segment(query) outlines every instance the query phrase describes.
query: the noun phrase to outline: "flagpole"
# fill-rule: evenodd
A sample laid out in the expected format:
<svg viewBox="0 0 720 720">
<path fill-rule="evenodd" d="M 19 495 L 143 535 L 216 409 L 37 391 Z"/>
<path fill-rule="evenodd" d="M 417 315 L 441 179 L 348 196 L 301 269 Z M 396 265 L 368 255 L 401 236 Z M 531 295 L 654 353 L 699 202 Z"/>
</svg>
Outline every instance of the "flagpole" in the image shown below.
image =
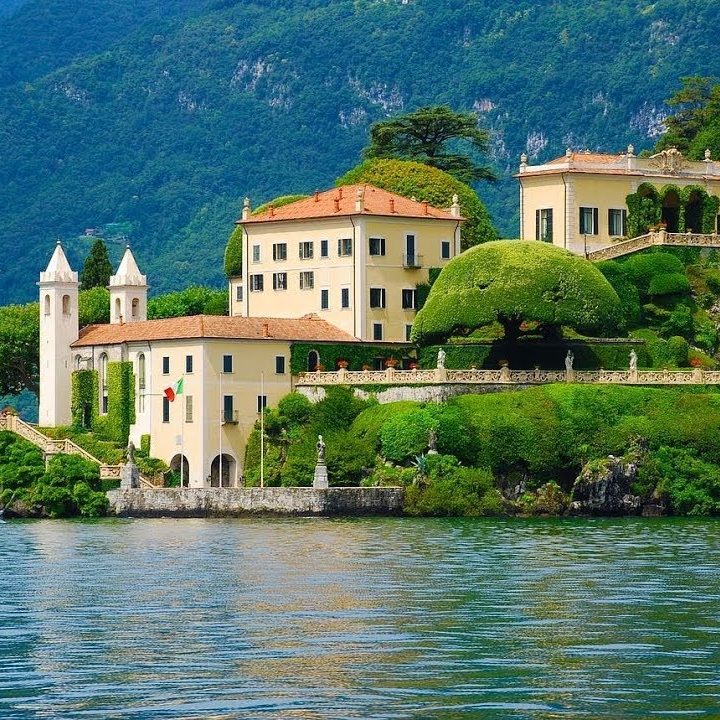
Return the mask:
<svg viewBox="0 0 720 720">
<path fill-rule="evenodd" d="M 260 419 L 261 439 L 260 477 L 261 488 L 264 488 L 264 372 L 261 372 L 261 386 L 260 409 L 261 417 Z"/>
<path fill-rule="evenodd" d="M 181 483 L 180 487 L 183 488 L 185 483 L 184 478 L 184 466 L 185 462 L 184 449 L 184 428 L 186 416 L 185 417 L 186 408 L 186 404 L 184 388 L 184 375 L 181 379 L 182 385 L 182 397 L 181 420 L 181 459 L 180 463 L 181 467 Z"/>
<path fill-rule="evenodd" d="M 222 458 L 223 436 L 222 437 L 223 429 L 224 410 L 223 399 L 223 390 L 222 386 L 223 382 L 223 366 L 222 368 L 223 358 L 221 353 L 220 378 L 220 416 L 219 449 L 219 464 L 218 487 L 222 487 Z"/>
</svg>

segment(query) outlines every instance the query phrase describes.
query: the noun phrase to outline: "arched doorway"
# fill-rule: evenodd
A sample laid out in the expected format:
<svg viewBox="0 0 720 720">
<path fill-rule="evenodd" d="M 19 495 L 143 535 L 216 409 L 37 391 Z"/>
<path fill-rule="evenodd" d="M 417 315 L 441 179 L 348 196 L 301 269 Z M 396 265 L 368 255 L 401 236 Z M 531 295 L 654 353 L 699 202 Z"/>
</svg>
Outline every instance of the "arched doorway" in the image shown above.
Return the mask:
<svg viewBox="0 0 720 720">
<path fill-rule="evenodd" d="M 319 355 L 316 350 L 311 350 L 308 354 L 307 368 L 308 372 L 312 372 L 316 370 L 319 363 Z"/>
<path fill-rule="evenodd" d="M 664 190 L 662 196 L 661 220 L 666 226 L 667 232 L 671 233 L 675 233 L 679 232 L 680 209 L 681 203 L 679 193 L 677 189 L 673 187 L 669 187 Z"/>
<path fill-rule="evenodd" d="M 181 484 L 182 487 L 189 487 L 189 463 L 186 456 L 177 453 L 172 459 L 169 465 L 171 471 L 180 475 L 182 479 Z M 181 458 L 182 460 L 182 474 L 181 471 Z"/>
<path fill-rule="evenodd" d="M 233 457 L 223 452 L 222 457 L 222 470 L 220 473 L 220 455 L 216 456 L 211 463 L 210 484 L 211 487 L 230 487 L 234 486 L 236 463 Z M 218 481 L 221 476 L 221 482 Z"/>
<path fill-rule="evenodd" d="M 703 221 L 704 199 L 702 190 L 692 189 L 687 196 L 687 201 L 685 207 L 685 230 L 695 233 L 702 233 L 703 229 Z"/>
</svg>

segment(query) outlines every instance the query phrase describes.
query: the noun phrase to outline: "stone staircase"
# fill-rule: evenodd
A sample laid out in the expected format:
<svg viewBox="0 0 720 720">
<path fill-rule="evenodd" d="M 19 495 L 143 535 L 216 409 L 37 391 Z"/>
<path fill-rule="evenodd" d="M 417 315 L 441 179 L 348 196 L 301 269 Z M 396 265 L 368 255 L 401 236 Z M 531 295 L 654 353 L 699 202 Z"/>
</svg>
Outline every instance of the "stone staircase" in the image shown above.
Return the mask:
<svg viewBox="0 0 720 720">
<path fill-rule="evenodd" d="M 33 425 L 24 421 L 15 414 L 0 414 L 0 431 L 8 431 L 14 433 L 35 445 L 42 451 L 46 463 L 53 456 L 61 453 L 79 455 L 88 461 L 99 465 L 101 479 L 119 479 L 122 465 L 107 465 L 75 443 L 69 439 L 54 439 L 47 436 Z M 140 474 L 141 485 L 151 488 L 157 487 L 148 479 Z"/>
<path fill-rule="evenodd" d="M 686 233 L 669 233 L 663 229 L 651 232 L 644 235 L 621 241 L 607 247 L 587 253 L 587 259 L 594 261 L 609 260 L 654 246 L 663 246 L 720 248 L 720 235 L 714 233 L 710 234 Z"/>
</svg>

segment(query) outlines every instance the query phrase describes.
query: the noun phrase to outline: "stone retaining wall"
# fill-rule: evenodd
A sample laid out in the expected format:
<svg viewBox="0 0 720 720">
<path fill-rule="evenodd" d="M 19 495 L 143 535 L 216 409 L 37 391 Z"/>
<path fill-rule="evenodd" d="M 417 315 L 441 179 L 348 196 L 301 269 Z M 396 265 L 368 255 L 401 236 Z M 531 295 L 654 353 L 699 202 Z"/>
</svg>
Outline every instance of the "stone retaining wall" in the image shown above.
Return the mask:
<svg viewBox="0 0 720 720">
<path fill-rule="evenodd" d="M 109 512 L 122 517 L 235 517 L 251 515 L 320 516 L 393 515 L 402 513 L 403 489 L 391 487 L 375 488 L 332 488 L 324 489 L 300 487 L 294 488 L 274 488 L 185 488 L 112 490 L 107 493 L 110 505 Z"/>
</svg>

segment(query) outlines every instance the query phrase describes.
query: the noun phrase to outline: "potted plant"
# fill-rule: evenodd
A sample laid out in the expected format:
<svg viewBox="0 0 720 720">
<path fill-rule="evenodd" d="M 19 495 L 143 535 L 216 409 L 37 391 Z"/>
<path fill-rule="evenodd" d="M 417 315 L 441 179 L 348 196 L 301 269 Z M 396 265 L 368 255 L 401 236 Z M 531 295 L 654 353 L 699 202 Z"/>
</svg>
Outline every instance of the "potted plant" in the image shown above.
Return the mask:
<svg viewBox="0 0 720 720">
<path fill-rule="evenodd" d="M 393 357 L 389 357 L 391 358 L 386 358 L 384 361 L 384 366 L 387 368 L 395 368 L 398 364 L 398 360 Z"/>
<path fill-rule="evenodd" d="M 346 359 L 342 359 L 342 358 L 337 361 L 337 364 L 338 368 L 343 369 L 347 369 L 349 365 L 349 361 Z"/>
</svg>

